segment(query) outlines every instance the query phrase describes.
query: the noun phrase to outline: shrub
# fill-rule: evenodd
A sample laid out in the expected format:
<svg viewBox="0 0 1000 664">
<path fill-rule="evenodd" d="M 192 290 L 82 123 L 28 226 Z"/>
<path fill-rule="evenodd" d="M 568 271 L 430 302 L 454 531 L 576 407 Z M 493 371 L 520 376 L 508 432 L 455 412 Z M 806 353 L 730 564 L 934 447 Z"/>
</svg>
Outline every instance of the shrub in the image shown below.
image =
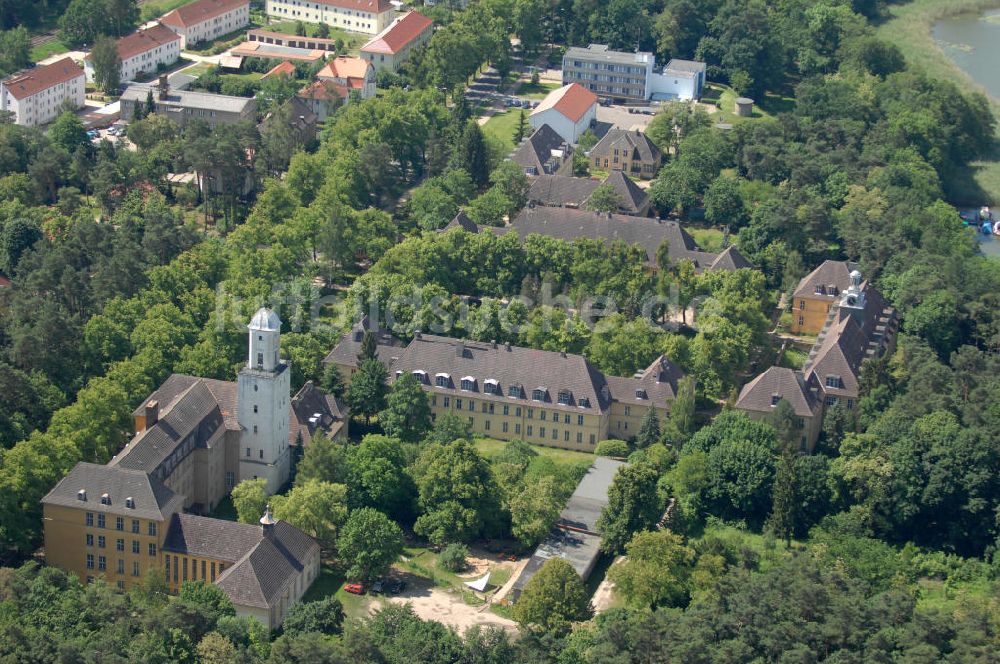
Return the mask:
<svg viewBox="0 0 1000 664">
<path fill-rule="evenodd" d="M 438 557 L 438 565 L 444 569 L 451 572 L 458 572 L 464 570 L 467 566 L 467 558 L 469 554 L 469 550 L 465 545 L 458 543 L 453 543 L 446 546 Z"/>
<path fill-rule="evenodd" d="M 595 454 L 600 456 L 617 457 L 627 457 L 629 454 L 629 447 L 627 442 L 621 440 L 612 439 L 600 441 L 595 448 Z"/>
</svg>

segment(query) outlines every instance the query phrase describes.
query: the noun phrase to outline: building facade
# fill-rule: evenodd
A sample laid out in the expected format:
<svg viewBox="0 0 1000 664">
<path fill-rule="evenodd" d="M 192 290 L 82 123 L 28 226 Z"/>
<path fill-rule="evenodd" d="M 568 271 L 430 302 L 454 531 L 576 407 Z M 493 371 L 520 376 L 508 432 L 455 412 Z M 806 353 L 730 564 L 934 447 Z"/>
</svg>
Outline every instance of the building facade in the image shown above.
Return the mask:
<svg viewBox="0 0 1000 664">
<path fill-rule="evenodd" d="M 655 100 L 680 101 L 687 101 L 700 99 L 706 82 L 706 63 L 702 62 L 676 59 L 671 59 L 661 73 L 654 73 L 650 80 L 650 97 Z"/>
<path fill-rule="evenodd" d="M 353 90 L 362 99 L 368 99 L 375 96 L 376 90 L 376 82 L 375 67 L 367 60 L 363 58 L 342 56 L 331 59 L 316 74 L 317 80 L 333 82 L 346 88 L 350 94 Z"/>
<path fill-rule="evenodd" d="M 83 106 L 85 97 L 85 72 L 68 57 L 48 65 L 39 66 L 11 76 L 0 82 L 0 110 L 12 113 L 14 123 L 23 126 L 36 126 L 52 121 L 66 108 L 78 108 Z"/>
<path fill-rule="evenodd" d="M 292 35 L 259 29 L 252 29 L 247 32 L 247 41 L 300 49 L 336 52 L 336 40 L 323 38 Z"/>
<path fill-rule="evenodd" d="M 413 374 L 429 396 L 433 418 L 447 413 L 466 418 L 473 434 L 505 440 L 520 439 L 530 443 L 566 449 L 592 452 L 599 441 L 609 438 L 632 438 L 637 434 L 643 417 L 651 407 L 663 418 L 668 414 L 682 372 L 664 357 L 659 358 L 644 371 L 630 378 L 605 376 L 579 355 L 523 348 L 506 344 L 476 342 L 418 333 L 406 347 L 389 346 L 379 352 L 379 357 L 387 357 L 391 382 L 406 373 Z M 335 362 L 351 353 L 335 349 L 326 360 Z M 336 364 L 344 376 L 350 373 L 352 367 Z M 352 346 L 354 336 L 348 333 L 341 343 Z"/>
<path fill-rule="evenodd" d="M 315 23 L 322 23 L 348 31 L 374 35 L 379 34 L 390 24 L 394 15 L 394 6 L 387 0 L 321 0 L 314 2 L 303 0 L 266 0 L 265 9 L 267 15 L 272 18 Z"/>
<path fill-rule="evenodd" d="M 173 10 L 161 17 L 160 22 L 181 36 L 181 48 L 200 43 L 214 40 L 243 28 L 250 23 L 250 0 L 197 0 L 192 3 Z"/>
<path fill-rule="evenodd" d="M 659 170 L 662 159 L 662 154 L 658 147 L 641 131 L 628 131 L 612 127 L 587 155 L 596 170 L 618 171 L 647 180 L 655 177 Z"/>
<path fill-rule="evenodd" d="M 410 11 L 393 20 L 391 24 L 363 46 L 360 51 L 361 56 L 373 64 L 377 71 L 387 71 L 396 72 L 414 50 L 427 43 L 433 33 L 433 21 L 416 11 Z"/>
<path fill-rule="evenodd" d="M 575 144 L 579 139 L 592 125 L 596 119 L 598 99 L 595 94 L 578 84 L 568 84 L 548 94 L 530 114 L 529 123 L 535 130 L 547 124 L 567 143 Z"/>
<path fill-rule="evenodd" d="M 644 100 L 649 98 L 651 93 L 650 81 L 655 65 L 655 55 L 648 52 L 625 52 L 610 50 L 607 45 L 591 44 L 587 48 L 575 47 L 568 48 L 563 58 L 562 81 L 564 85 L 575 83 L 583 86 L 592 92 L 602 97 L 618 100 Z"/>
<path fill-rule="evenodd" d="M 124 83 L 131 81 L 143 74 L 147 75 L 157 72 L 160 67 L 166 67 L 175 63 L 180 55 L 182 37 L 161 23 L 157 23 L 152 27 L 139 30 L 118 40 L 117 47 L 121 63 L 121 71 L 120 80 Z M 88 55 L 85 59 L 85 69 L 87 81 L 94 81 L 93 65 Z"/>
<path fill-rule="evenodd" d="M 857 266 L 851 262 L 827 260 L 800 281 L 793 294 L 792 318 L 790 330 L 793 334 L 817 335 L 827 322 L 830 312 L 837 303 L 841 295 L 850 285 L 850 274 Z"/>
</svg>

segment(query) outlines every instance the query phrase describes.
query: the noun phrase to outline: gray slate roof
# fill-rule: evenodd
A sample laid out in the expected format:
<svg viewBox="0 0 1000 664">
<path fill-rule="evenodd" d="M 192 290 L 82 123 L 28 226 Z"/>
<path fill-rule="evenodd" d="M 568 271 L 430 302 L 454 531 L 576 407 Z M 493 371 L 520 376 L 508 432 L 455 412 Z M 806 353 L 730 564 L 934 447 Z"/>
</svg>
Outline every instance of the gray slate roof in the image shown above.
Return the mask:
<svg viewBox="0 0 1000 664">
<path fill-rule="evenodd" d="M 537 128 L 511 155 L 510 159 L 525 169 L 532 169 L 535 174 L 544 174 L 546 170 L 545 165 L 552 159 L 552 150 L 564 150 L 564 158 L 569 158 L 573 151 L 572 147 L 551 127 L 546 123 Z"/>
<path fill-rule="evenodd" d="M 596 457 L 584 478 L 580 482 L 560 515 L 557 525 L 583 531 L 595 535 L 601 535 L 596 528 L 596 523 L 603 509 L 608 503 L 608 491 L 618 471 L 628 463 L 604 457 Z"/>
<path fill-rule="evenodd" d="M 739 269 L 753 269 L 753 265 L 734 245 L 730 245 L 720 253 L 710 265 L 708 270 L 722 270 L 733 271 Z"/>
<path fill-rule="evenodd" d="M 166 381 L 133 411 L 133 418 L 144 414 L 145 404 L 152 400 L 158 401 L 161 417 L 172 408 L 181 395 L 196 383 L 201 382 L 208 388 L 222 412 L 227 429 L 239 430 L 236 408 L 237 394 L 237 387 L 236 382 L 205 378 L 183 374 L 171 374 Z"/>
<path fill-rule="evenodd" d="M 308 445 L 318 430 L 332 436 L 343 426 L 346 410 L 345 406 L 332 395 L 327 394 L 324 390 L 315 386 L 312 381 L 307 381 L 291 401 L 292 415 L 290 419 L 291 437 L 297 443 L 300 435 L 302 446 Z"/>
<path fill-rule="evenodd" d="M 642 132 L 637 130 L 633 131 L 624 130 L 617 128 L 612 128 L 604 136 L 591 150 L 587 155 L 592 156 L 605 156 L 613 154 L 615 149 L 619 150 L 619 153 L 629 155 L 634 160 L 657 163 L 661 160 L 662 154 L 658 147 Z"/>
<path fill-rule="evenodd" d="M 154 98 L 158 103 L 185 108 L 206 110 L 231 113 L 241 113 L 256 108 L 256 99 L 196 91 L 170 89 L 166 100 L 159 100 L 156 87 L 148 84 L 132 84 L 122 94 L 121 99 L 144 103 L 150 90 L 152 90 Z"/>
<path fill-rule="evenodd" d="M 622 202 L 622 211 L 628 214 L 638 214 L 649 207 L 649 197 L 646 191 L 640 187 L 620 170 L 612 170 L 604 181 L 605 184 L 610 184 L 614 187 Z"/>
<path fill-rule="evenodd" d="M 239 560 L 263 538 L 260 526 L 188 514 L 175 514 L 171 520 L 163 546 L 163 550 L 188 555 L 212 558 L 233 563 Z"/>
<path fill-rule="evenodd" d="M 144 472 L 111 466 L 80 462 L 41 500 L 45 504 L 85 509 L 93 512 L 127 516 L 161 521 L 182 508 L 184 500 L 183 496 L 176 494 L 161 482 Z M 106 506 L 100 502 L 103 493 L 108 493 L 111 504 Z M 133 499 L 135 508 L 126 508 L 126 500 L 129 496 Z M 85 502 L 78 499 L 79 490 L 85 490 Z"/>
<path fill-rule="evenodd" d="M 793 297 L 799 297 L 804 296 L 816 298 L 823 298 L 832 302 L 838 299 L 841 292 L 847 290 L 850 285 L 850 273 L 857 268 L 857 264 L 846 261 L 839 261 L 827 260 L 800 281 L 794 292 Z M 823 292 L 818 293 L 816 288 L 823 288 Z"/>
<path fill-rule="evenodd" d="M 342 366 L 357 367 L 357 357 L 361 349 L 361 342 L 365 331 L 371 327 L 368 316 L 366 314 L 359 322 L 355 323 L 351 330 L 344 334 L 339 342 L 324 360 L 324 364 L 334 363 Z M 380 326 L 376 332 L 377 346 L 377 358 L 388 367 L 391 363 L 393 357 L 398 356 L 400 348 L 404 345 L 402 341 L 390 333 L 386 328 Z"/>
<path fill-rule="evenodd" d="M 816 414 L 821 405 L 812 393 L 801 374 L 788 368 L 772 366 L 743 387 L 736 403 L 736 408 L 742 410 L 767 413 L 772 411 L 775 406 L 774 397 L 779 396 L 790 404 L 799 417 L 810 417 Z"/>
<path fill-rule="evenodd" d="M 599 181 L 590 179 L 557 175 L 542 174 L 533 181 L 528 193 L 528 200 L 540 205 L 549 206 L 562 206 L 582 208 L 593 191 L 600 185 Z"/>
<path fill-rule="evenodd" d="M 678 59 L 671 59 L 664 68 L 664 72 L 675 73 L 673 72 L 693 74 L 701 73 L 706 71 L 707 67 L 706 62 Z"/>
<path fill-rule="evenodd" d="M 440 232 L 446 232 L 454 228 L 459 228 L 467 232 L 478 234 L 480 231 L 480 227 L 473 221 L 468 216 L 463 210 L 460 210 L 453 220 L 446 225 Z"/>
</svg>

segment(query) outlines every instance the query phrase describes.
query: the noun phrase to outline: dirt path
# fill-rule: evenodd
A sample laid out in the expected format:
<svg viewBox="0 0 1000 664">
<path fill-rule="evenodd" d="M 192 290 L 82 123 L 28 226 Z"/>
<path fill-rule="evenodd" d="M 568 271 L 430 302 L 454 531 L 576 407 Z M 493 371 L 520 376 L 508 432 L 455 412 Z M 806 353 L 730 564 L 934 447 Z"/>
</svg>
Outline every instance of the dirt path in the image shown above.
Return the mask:
<svg viewBox="0 0 1000 664">
<path fill-rule="evenodd" d="M 416 614 L 423 619 L 437 621 L 454 628 L 460 633 L 475 625 L 495 625 L 512 632 L 516 631 L 516 624 L 512 621 L 497 615 L 490 610 L 488 605 L 478 607 L 467 605 L 458 591 L 433 586 L 424 579 L 408 575 L 408 586 L 402 594 L 387 598 L 387 601 L 399 604 L 410 603 Z"/>
</svg>

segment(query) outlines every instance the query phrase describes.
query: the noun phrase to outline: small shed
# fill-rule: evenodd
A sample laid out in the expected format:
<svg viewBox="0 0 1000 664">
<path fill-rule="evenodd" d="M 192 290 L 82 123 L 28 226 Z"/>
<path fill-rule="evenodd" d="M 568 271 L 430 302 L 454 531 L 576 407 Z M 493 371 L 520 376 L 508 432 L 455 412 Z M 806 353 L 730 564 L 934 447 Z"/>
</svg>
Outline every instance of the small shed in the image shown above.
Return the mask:
<svg viewBox="0 0 1000 664">
<path fill-rule="evenodd" d="M 754 100 L 746 97 L 738 97 L 735 102 L 735 112 L 738 117 L 752 117 L 753 112 Z"/>
</svg>

